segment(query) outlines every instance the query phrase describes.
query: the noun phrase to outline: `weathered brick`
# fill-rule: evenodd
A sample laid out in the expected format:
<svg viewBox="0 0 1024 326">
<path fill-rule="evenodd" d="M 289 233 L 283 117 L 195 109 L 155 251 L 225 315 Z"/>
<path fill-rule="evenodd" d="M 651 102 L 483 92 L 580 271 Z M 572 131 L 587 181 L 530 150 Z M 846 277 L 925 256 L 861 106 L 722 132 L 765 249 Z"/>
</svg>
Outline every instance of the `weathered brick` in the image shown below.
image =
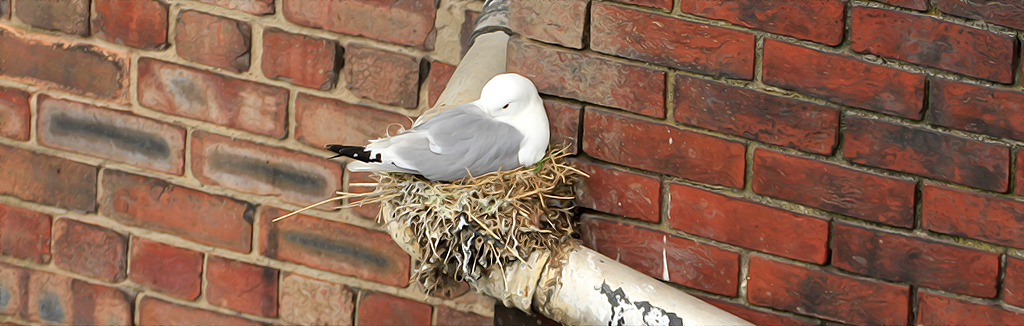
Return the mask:
<svg viewBox="0 0 1024 326">
<path fill-rule="evenodd" d="M 160 232 L 169 233 L 199 243 L 245 253 L 250 251 L 253 218 L 255 207 L 245 202 L 177 186 L 162 180 L 109 169 L 103 172 L 103 196 L 100 200 L 100 211 L 105 215 L 126 225 L 145 228 Z"/>
<path fill-rule="evenodd" d="M 411 127 L 411 120 L 403 115 L 354 104 L 347 103 L 339 100 L 323 98 L 301 93 L 300 92 L 295 101 L 296 117 L 295 137 L 301 142 L 317 148 L 322 148 L 327 144 L 363 145 L 370 140 L 385 136 L 387 130 L 396 131 L 398 127 L 391 127 L 392 124 L 398 124 L 404 127 Z"/>
<path fill-rule="evenodd" d="M 461 50 L 460 55 L 464 56 L 467 52 L 470 44 L 470 37 L 471 37 L 476 25 L 476 21 L 482 13 L 476 10 L 468 9 L 464 11 L 464 20 L 461 26 L 460 35 L 460 44 Z"/>
<path fill-rule="evenodd" d="M 569 103 L 562 101 L 551 99 L 544 99 L 544 103 L 549 123 L 550 142 L 551 146 L 568 146 L 566 152 L 572 155 L 578 154 L 579 148 L 579 133 L 582 105 Z"/>
<path fill-rule="evenodd" d="M 348 176 L 348 186 L 347 191 L 352 192 L 373 192 L 375 189 L 371 187 L 365 187 L 351 186 L 351 184 L 358 183 L 376 183 L 372 172 L 347 172 Z M 360 199 L 349 199 L 349 204 L 357 204 L 351 208 L 357 215 L 367 219 L 377 220 L 376 219 L 380 210 L 380 203 L 371 203 L 359 204 Z"/>
<path fill-rule="evenodd" d="M 763 70 L 764 83 L 842 104 L 859 107 L 883 113 L 915 119 L 920 119 L 922 115 L 925 90 L 925 76 L 872 64 L 841 55 L 822 52 L 766 38 L 764 47 Z"/>
<path fill-rule="evenodd" d="M 332 196 L 336 190 L 341 189 L 342 167 L 335 162 L 326 160 L 322 157 L 296 152 L 281 148 L 264 146 L 251 142 L 232 139 L 228 137 L 201 131 L 193 131 L 192 137 L 191 155 L 192 159 L 191 168 L 196 179 L 205 184 L 220 186 L 238 191 L 263 195 L 273 195 L 286 202 L 303 205 L 315 203 Z"/>
<path fill-rule="evenodd" d="M 15 10 L 19 18 L 25 22 L 36 27 L 84 36 L 89 35 L 89 22 L 90 0 L 64 0 L 60 1 L 44 0 L 19 0 L 14 3 Z"/>
<path fill-rule="evenodd" d="M 336 41 L 316 38 L 304 35 L 290 33 L 274 28 L 264 29 L 263 38 L 262 71 L 268 78 L 282 80 L 296 85 L 323 90 L 331 89 L 337 80 L 339 68 L 337 59 L 339 47 Z"/>
<path fill-rule="evenodd" d="M 745 79 L 751 79 L 753 75 L 755 39 L 752 33 L 690 22 L 664 15 L 641 11 L 602 2 L 596 2 L 592 4 L 590 40 L 592 48 L 596 51 L 670 67 L 709 75 Z"/>
<path fill-rule="evenodd" d="M 4 137 L 24 141 L 29 139 L 31 114 L 29 104 L 31 94 L 24 91 L 12 88 L 0 87 L 0 137 Z"/>
<path fill-rule="evenodd" d="M 1024 258 L 1007 255 L 1006 258 L 1006 269 L 1003 287 L 1003 298 L 1005 302 L 1018 306 L 1024 307 Z"/>
<path fill-rule="evenodd" d="M 41 264 L 49 263 L 51 256 L 50 248 L 51 242 L 51 226 L 52 216 L 21 208 L 0 204 L 0 254 Z"/>
<path fill-rule="evenodd" d="M 52 156 L 39 154 L 23 149 L 0 145 L 0 181 L 0 194 L 13 196 L 23 200 L 61 207 L 78 211 L 90 212 L 95 210 L 96 200 L 97 167 L 75 162 Z"/>
<path fill-rule="evenodd" d="M 1000 261 L 999 254 L 947 244 L 922 238 L 907 236 L 872 228 L 863 227 L 841 222 L 835 222 L 832 247 L 833 253 L 832 265 L 857 273 L 891 281 L 904 282 L 941 290 L 983 297 L 994 297 L 998 291 L 997 285 Z"/>
<path fill-rule="evenodd" d="M 936 5 L 939 10 L 950 14 L 967 18 L 981 20 L 989 23 L 1002 25 L 1017 29 L 1024 29 L 1024 3 L 1014 0 L 937 0 Z"/>
<path fill-rule="evenodd" d="M 717 194 L 682 184 L 670 184 L 670 205 L 668 217 L 668 226 L 684 232 L 764 252 L 820 264 L 826 263 L 828 257 L 829 222 L 825 220 L 809 216 L 802 215 L 770 207 L 747 200 Z"/>
<path fill-rule="evenodd" d="M 492 317 L 487 317 L 471 313 L 458 311 L 443 305 L 439 305 L 434 308 L 436 311 L 436 325 L 495 325 Z"/>
<path fill-rule="evenodd" d="M 754 151 L 752 188 L 755 193 L 778 198 L 850 216 L 907 228 L 912 227 L 914 222 L 914 202 L 915 182 L 867 173 L 827 163 L 797 157 L 759 148 Z"/>
<path fill-rule="evenodd" d="M 908 8 L 913 9 L 924 11 L 928 8 L 928 0 L 878 0 L 878 1 L 895 5 Z"/>
<path fill-rule="evenodd" d="M 347 80 L 347 88 L 357 96 L 386 104 L 408 108 L 415 108 L 418 104 L 420 59 L 416 57 L 358 45 L 348 45 L 345 52 L 345 72 Z"/>
<path fill-rule="evenodd" d="M 0 0 L 0 19 L 10 19 L 11 7 L 11 0 Z"/>
<path fill-rule="evenodd" d="M 268 317 L 276 317 L 278 313 L 277 299 L 278 295 L 278 270 L 272 268 L 235 261 L 216 256 L 209 256 L 207 260 L 207 267 L 206 276 L 207 282 L 205 296 L 206 300 L 212 304 L 241 312 Z"/>
<path fill-rule="evenodd" d="M 138 237 L 133 237 L 130 253 L 130 263 L 129 277 L 132 281 L 168 295 L 187 300 L 194 300 L 199 296 L 201 289 L 201 275 L 203 267 L 203 253 L 173 246 Z"/>
<path fill-rule="evenodd" d="M 72 279 L 65 276 L 37 270 L 29 270 L 29 274 L 27 286 L 27 294 L 23 309 L 24 318 L 32 321 L 62 324 L 70 324 L 73 320 L 74 310 L 72 292 Z"/>
<path fill-rule="evenodd" d="M 910 311 L 908 287 L 851 277 L 824 270 L 775 261 L 758 255 L 751 255 L 747 287 L 749 303 L 846 323 L 884 325 L 905 325 Z"/>
<path fill-rule="evenodd" d="M 576 205 L 609 213 L 656 223 L 660 220 L 660 183 L 659 178 L 623 170 L 595 163 L 584 159 L 572 160 L 574 167 L 588 174 L 588 178 L 583 178 L 578 188 Z"/>
<path fill-rule="evenodd" d="M 228 77 L 165 62 L 146 58 L 139 58 L 138 85 L 139 103 L 145 107 L 166 113 L 200 120 L 268 136 L 280 138 L 285 136 L 287 131 L 285 126 L 287 119 L 288 90 L 280 88 Z"/>
<path fill-rule="evenodd" d="M 274 4 L 274 0 L 198 0 L 201 2 L 211 4 L 225 8 L 237 10 L 256 15 L 264 15 L 273 14 L 275 11 Z"/>
<path fill-rule="evenodd" d="M 355 299 L 352 291 L 345 285 L 315 279 L 292 273 L 286 273 L 281 282 L 280 317 L 287 322 L 302 325 L 349 325 L 353 323 L 353 316 Z"/>
<path fill-rule="evenodd" d="M 659 124 L 655 124 L 621 115 L 601 109 L 586 108 L 584 123 L 583 151 L 596 158 L 642 169 L 669 174 L 701 182 L 738 188 L 743 186 L 745 148 L 744 144 Z"/>
<path fill-rule="evenodd" d="M 13 316 L 18 315 L 27 310 L 27 290 L 26 286 L 29 280 L 29 275 L 27 270 L 14 266 L 4 264 L 0 264 L 0 299 L 0 315 L 9 315 Z"/>
<path fill-rule="evenodd" d="M 854 51 L 874 54 L 885 57 L 952 71 L 1004 83 L 1013 83 L 1014 37 L 944 21 L 928 16 L 904 13 L 877 8 L 854 6 L 851 15 L 851 47 Z"/>
<path fill-rule="evenodd" d="M 31 270 L 28 279 L 26 309 L 27 319 L 39 322 L 62 324 L 91 325 L 120 325 L 131 324 L 132 320 L 131 303 L 134 299 L 127 294 L 118 289 L 86 282 L 64 276 L 41 271 Z"/>
<path fill-rule="evenodd" d="M 672 11 L 673 1 L 671 0 L 615 0 L 618 2 L 634 4 L 644 6 L 658 8 L 668 11 Z"/>
<path fill-rule="evenodd" d="M 246 325 L 259 326 L 263 324 L 257 322 L 237 317 L 191 307 L 183 306 L 150 297 L 145 297 L 140 301 L 138 309 L 139 321 L 139 325 L 207 325 L 211 326 L 222 325 Z"/>
<path fill-rule="evenodd" d="M 652 277 L 709 292 L 730 296 L 736 296 L 739 274 L 739 254 L 702 243 L 623 223 L 604 220 L 593 216 L 583 215 L 581 225 L 581 239 L 585 245 L 603 254 Z"/>
<path fill-rule="evenodd" d="M 1024 196 L 1024 151 L 1018 149 L 1016 153 L 1017 160 L 1016 167 L 1017 167 L 1016 176 L 1016 189 L 1015 193 L 1019 196 Z"/>
<path fill-rule="evenodd" d="M 124 1 L 116 0 L 94 0 L 96 14 L 93 18 L 91 26 L 93 34 L 100 38 L 111 42 L 148 50 L 161 49 L 165 47 L 167 42 L 168 22 L 168 5 L 155 0 Z"/>
<path fill-rule="evenodd" d="M 441 94 L 442 94 L 454 72 L 457 67 L 438 61 L 430 61 L 430 69 L 426 81 L 428 92 L 428 107 L 433 107 Z"/>
<path fill-rule="evenodd" d="M 98 47 L 40 35 L 29 35 L 23 32 L 0 27 L 0 54 L 5 60 L 0 61 L 0 74 L 12 80 L 63 90 L 73 93 L 112 101 L 122 104 L 128 104 L 128 90 L 129 58 L 128 54 Z M 40 0 L 39 3 L 63 3 L 64 1 L 57 2 Z"/>
<path fill-rule="evenodd" d="M 408 285 L 410 264 L 410 256 L 397 246 L 388 234 L 364 229 L 359 227 L 300 214 L 275 223 L 270 220 L 287 213 L 287 211 L 263 206 L 261 215 L 260 240 L 260 254 L 275 259 L 292 262 L 335 273 L 354 276 L 366 280 L 401 287 Z"/>
<path fill-rule="evenodd" d="M 1000 198 L 995 196 L 980 194 L 944 187 L 926 182 L 922 192 L 922 227 L 937 232 L 975 239 L 1024 249 L 1024 202 Z"/>
<path fill-rule="evenodd" d="M 664 117 L 665 73 L 646 67 L 617 62 L 589 54 L 559 50 L 527 43 L 519 39 L 512 39 L 509 43 L 507 54 L 507 71 L 518 73 L 531 79 L 541 93 L 575 99 L 596 104 L 624 109 L 628 111 L 656 117 Z"/>
<path fill-rule="evenodd" d="M 919 290 L 917 298 L 918 303 L 917 324 L 922 325 L 1012 325 L 1019 324 L 1024 318 L 1024 313 L 1011 311 L 994 304 L 985 305 Z"/>
<path fill-rule="evenodd" d="M 1009 147 L 959 137 L 930 130 L 914 128 L 866 118 L 846 117 L 846 123 L 844 157 L 851 162 L 920 175 L 962 184 L 973 187 L 1000 192 L 1007 191 L 1009 181 L 1010 151 Z"/>
<path fill-rule="evenodd" d="M 797 0 L 769 1 L 751 0 L 742 0 L 738 1 L 680 1 L 680 8 L 682 12 L 708 18 L 728 21 L 735 24 L 830 45 L 837 45 L 843 40 L 845 17 L 844 13 L 845 5 L 844 1 L 838 0 L 807 1 Z"/>
<path fill-rule="evenodd" d="M 587 8 L 590 1 L 584 0 L 568 0 L 564 1 L 514 1 L 509 3 L 509 10 L 508 25 L 514 32 L 539 41 L 556 44 L 572 48 L 579 49 L 583 47 L 583 36 L 586 23 Z"/>
<path fill-rule="evenodd" d="M 356 325 L 427 325 L 431 324 L 432 307 L 427 304 L 382 293 L 364 291 L 360 293 L 360 297 Z"/>
<path fill-rule="evenodd" d="M 103 158 L 172 174 L 181 175 L 184 171 L 185 129 L 180 127 L 137 116 L 132 114 L 76 102 L 39 95 L 38 106 L 38 118 L 37 139 L 40 144 L 50 147 Z"/>
<path fill-rule="evenodd" d="M 250 63 L 251 26 L 247 23 L 195 11 L 189 10 L 181 13 L 177 19 L 176 27 L 175 44 L 176 53 L 184 59 L 203 64 L 236 72 L 242 72 L 249 69 Z"/>
<path fill-rule="evenodd" d="M 930 94 L 929 107 L 932 112 L 932 123 L 957 129 L 1024 141 L 1024 93 L 1005 91 L 974 85 L 933 78 L 930 83 Z"/>
<path fill-rule="evenodd" d="M 415 0 L 411 1 L 393 0 L 310 1 L 303 0 L 284 0 L 283 5 L 284 17 L 291 22 L 304 26 L 324 29 L 345 34 L 365 36 L 377 40 L 428 49 L 433 47 L 435 35 L 434 25 L 436 8 L 436 2 L 432 0 Z"/>
<path fill-rule="evenodd" d="M 837 109 L 789 98 L 782 97 L 713 81 L 676 74 L 674 94 L 675 110 L 674 119 L 679 122 L 771 144 L 789 147 L 820 154 L 831 154 L 836 144 L 836 139 L 839 127 L 839 113 Z"/>
<path fill-rule="evenodd" d="M 54 231 L 53 250 L 55 265 L 60 268 L 80 274 L 114 283 L 124 280 L 126 275 L 128 241 L 127 236 L 106 228 L 65 218 L 57 219 L 53 226 Z"/>
<path fill-rule="evenodd" d="M 736 304 L 698 296 L 701 299 L 710 304 L 756 325 L 795 325 L 806 326 L 819 325 L 818 321 L 813 322 L 805 319 L 787 316 L 755 310 L 748 307 Z"/>
</svg>

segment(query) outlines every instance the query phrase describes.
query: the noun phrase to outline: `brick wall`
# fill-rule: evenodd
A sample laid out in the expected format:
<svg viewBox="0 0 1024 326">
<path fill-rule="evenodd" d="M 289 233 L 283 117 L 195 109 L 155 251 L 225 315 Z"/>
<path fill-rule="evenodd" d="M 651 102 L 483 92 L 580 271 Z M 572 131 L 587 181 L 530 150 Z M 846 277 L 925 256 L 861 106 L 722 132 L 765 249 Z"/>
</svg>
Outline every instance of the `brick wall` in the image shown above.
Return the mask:
<svg viewBox="0 0 1024 326">
<path fill-rule="evenodd" d="M 531 77 L 545 95 L 555 142 L 572 141 L 575 163 L 590 174 L 581 192 L 583 242 L 605 254 L 758 324 L 1013 324 L 1024 316 L 1024 73 L 1021 67 L 1024 7 L 1016 0 L 765 1 L 629 0 L 617 1 L 513 1 L 510 25 L 518 33 L 509 46 L 509 69 Z M 428 295 L 408 281 L 411 260 L 372 222 L 373 207 L 335 212 L 318 209 L 276 224 L 268 220 L 367 179 L 322 159 L 324 142 L 357 143 L 376 137 L 392 123 L 406 124 L 435 100 L 458 63 L 471 21 L 483 4 L 469 1 L 145 0 L 0 0 L 0 298 L 0 323 L 280 324 L 489 323 L 491 301 L 474 294 Z"/>
</svg>

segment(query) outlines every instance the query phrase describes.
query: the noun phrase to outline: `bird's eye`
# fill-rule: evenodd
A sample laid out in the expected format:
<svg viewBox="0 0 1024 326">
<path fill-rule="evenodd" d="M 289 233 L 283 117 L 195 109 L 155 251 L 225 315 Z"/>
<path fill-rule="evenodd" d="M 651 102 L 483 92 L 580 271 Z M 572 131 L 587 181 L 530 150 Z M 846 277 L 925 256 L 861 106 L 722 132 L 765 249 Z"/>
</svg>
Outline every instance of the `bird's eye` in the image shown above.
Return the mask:
<svg viewBox="0 0 1024 326">
<path fill-rule="evenodd" d="M 503 106 L 502 109 L 507 109 L 509 106 L 509 104 L 507 104 Z"/>
</svg>

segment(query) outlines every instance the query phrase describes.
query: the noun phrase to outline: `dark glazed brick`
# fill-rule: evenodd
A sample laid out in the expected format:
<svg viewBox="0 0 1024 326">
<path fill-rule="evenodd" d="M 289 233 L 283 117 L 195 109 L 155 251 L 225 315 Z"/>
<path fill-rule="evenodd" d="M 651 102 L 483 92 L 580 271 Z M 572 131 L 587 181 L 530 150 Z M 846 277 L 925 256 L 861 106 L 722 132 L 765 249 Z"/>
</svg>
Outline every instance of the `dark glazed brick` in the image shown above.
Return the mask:
<svg viewBox="0 0 1024 326">
<path fill-rule="evenodd" d="M 433 46 L 435 35 L 434 26 L 437 2 L 433 0 L 356 0 L 334 1 L 283 0 L 283 16 L 289 21 L 299 25 L 323 29 L 344 34 L 365 36 L 372 39 L 430 50 Z"/>
<path fill-rule="evenodd" d="M 178 55 L 187 60 L 236 72 L 248 71 L 250 63 L 251 26 L 247 23 L 190 10 L 181 12 L 177 20 L 175 38 L 175 48 Z"/>
<path fill-rule="evenodd" d="M 937 242 L 928 239 L 902 235 L 881 230 L 836 222 L 834 228 L 832 248 L 833 252 L 833 265 L 856 273 L 890 281 L 905 282 L 921 286 L 980 297 L 995 297 L 998 291 L 997 286 L 1000 262 L 999 254 Z"/>
<path fill-rule="evenodd" d="M 695 23 L 663 15 L 640 11 L 596 1 L 592 5 L 591 20 L 591 47 L 596 51 L 708 75 L 744 79 L 752 79 L 753 73 L 755 38 L 751 33 Z"/>
<path fill-rule="evenodd" d="M 845 16 L 844 17 L 845 2 L 840 0 L 828 0 L 806 1 L 799 0 L 779 1 L 747 0 L 721 1 L 682 0 L 679 7 L 682 12 L 713 19 L 725 20 L 743 26 L 831 45 L 838 45 L 843 39 Z"/>
<path fill-rule="evenodd" d="M 561 1 L 513 1 L 509 3 L 509 11 L 508 26 L 514 32 L 542 42 L 557 44 L 571 48 L 579 49 L 583 47 L 583 37 L 586 23 L 589 0 L 563 0 Z"/>
<path fill-rule="evenodd" d="M 336 41 L 321 39 L 303 35 L 290 33 L 274 28 L 264 29 L 263 38 L 262 71 L 268 78 L 282 80 L 296 85 L 323 90 L 331 89 L 337 80 L 339 67 L 336 66 L 339 47 Z"/>
<path fill-rule="evenodd" d="M 237 10 L 256 15 L 262 15 L 273 14 L 275 11 L 274 4 L 274 0 L 198 0 L 201 2 L 211 4 L 225 8 Z"/>
<path fill-rule="evenodd" d="M 357 318 L 356 325 L 429 325 L 431 321 L 432 309 L 429 305 L 419 302 L 382 293 L 363 291 L 360 295 L 359 306 L 356 314 Z"/>
<path fill-rule="evenodd" d="M 845 323 L 875 325 L 903 325 L 907 322 L 910 311 L 908 287 L 851 277 L 815 268 L 809 268 L 768 259 L 758 255 L 751 255 L 750 260 L 748 287 L 748 301 L 753 304 L 814 316 Z"/>
<path fill-rule="evenodd" d="M 820 154 L 831 154 L 835 146 L 839 123 L 839 113 L 837 109 L 797 100 L 773 95 L 717 82 L 676 74 L 674 94 L 675 110 L 674 119 L 679 122 L 771 144 L 789 147 Z"/>
<path fill-rule="evenodd" d="M 741 143 L 627 117 L 603 109 L 587 108 L 584 121 L 584 151 L 596 158 L 642 169 L 669 174 L 701 182 L 737 188 L 743 187 L 745 146 Z"/>
<path fill-rule="evenodd" d="M 974 140 L 928 130 L 909 127 L 865 118 L 846 117 L 846 125 L 844 154 L 846 159 L 852 162 L 940 179 L 982 189 L 1000 192 L 1007 191 L 1009 180 L 1010 152 L 1008 147 Z"/>
<path fill-rule="evenodd" d="M 29 139 L 31 119 L 31 112 L 29 102 L 31 94 L 24 91 L 12 88 L 0 87 L 0 137 L 4 137 L 24 141 Z"/>
<path fill-rule="evenodd" d="M 933 78 L 930 83 L 930 93 L 929 108 L 932 112 L 932 123 L 957 129 L 1024 141 L 1024 93 L 1005 91 L 974 85 Z"/>
<path fill-rule="evenodd" d="M 17 13 L 18 18 L 35 27 L 83 36 L 89 36 L 89 22 L 90 0 L 62 0 L 58 1 L 48 0 L 19 0 L 14 2 L 14 8 Z"/>
<path fill-rule="evenodd" d="M 0 181 L 0 194 L 13 196 L 25 200 L 79 211 L 90 212 L 95 210 L 96 203 L 97 167 L 75 162 L 52 156 L 39 154 L 27 150 L 0 145 Z"/>
<path fill-rule="evenodd" d="M 345 52 L 345 73 L 347 81 L 347 87 L 357 96 L 382 103 L 411 109 L 417 107 L 419 90 L 420 59 L 416 57 L 363 46 L 348 45 Z"/>
<path fill-rule="evenodd" d="M 231 260 L 216 256 L 209 256 L 207 260 L 207 268 L 206 275 L 207 283 L 205 295 L 207 301 L 215 305 L 242 312 L 268 317 L 277 317 L 278 279 L 278 271 L 274 269 Z"/>
<path fill-rule="evenodd" d="M 30 261 L 39 264 L 44 264 L 49 262 L 51 258 L 50 248 L 51 244 L 51 230 L 52 216 L 21 208 L 0 204 L 0 254 Z M 0 315 L 4 309 L 0 304 Z"/>
<path fill-rule="evenodd" d="M 93 18 L 91 27 L 94 34 L 98 37 L 110 42 L 121 44 L 136 48 L 151 50 L 161 49 L 167 44 L 168 20 L 168 5 L 155 0 L 133 0 L 129 1 L 117 0 L 94 0 L 96 14 Z"/>
<path fill-rule="evenodd" d="M 977 19 L 990 23 L 1002 25 L 1020 30 L 1024 28 L 1024 2 L 1017 0 L 938 0 L 936 3 L 938 9 L 946 13 L 971 19 Z"/>
<path fill-rule="evenodd" d="M 609 213 L 656 223 L 660 220 L 660 190 L 661 186 L 659 178 L 601 165 L 582 159 L 572 161 L 574 167 L 590 176 L 583 179 L 578 187 L 577 205 Z"/>
<path fill-rule="evenodd" d="M 917 324 L 922 325 L 1018 325 L 1024 318 L 1024 313 L 1011 311 L 997 305 L 985 305 L 973 303 L 968 301 L 931 293 L 919 290 L 918 295 L 918 303 Z"/>
<path fill-rule="evenodd" d="M 831 164 L 793 156 L 759 148 L 754 151 L 752 188 L 755 193 L 778 198 L 850 216 L 907 228 L 912 227 L 914 220 L 914 202 L 915 182 L 867 173 Z"/>
<path fill-rule="evenodd" d="M 131 265 L 129 272 L 129 277 L 132 281 L 169 295 L 187 300 L 194 300 L 199 296 L 201 289 L 201 277 L 203 266 L 203 254 L 198 252 L 161 243 L 133 236 L 130 252 Z"/>
<path fill-rule="evenodd" d="M 60 268 L 113 283 L 121 282 L 126 277 L 128 237 L 107 228 L 80 222 L 66 218 L 60 218 L 54 224 L 54 261 L 56 266 Z"/>
<path fill-rule="evenodd" d="M 771 85 L 813 96 L 841 104 L 863 108 L 883 113 L 896 115 L 913 119 L 920 119 L 922 115 L 925 79 L 923 75 L 911 73 L 872 64 L 841 55 L 822 52 L 766 38 L 764 48 L 763 71 L 765 83 Z"/>
<path fill-rule="evenodd" d="M 1002 83 L 1013 83 L 1013 68 L 1015 40 L 1010 36 L 1002 35 L 980 29 L 939 20 L 931 17 L 873 8 L 854 6 L 852 11 L 851 28 L 852 49 L 858 52 L 875 54 L 885 57 L 952 71 L 975 77 L 983 78 Z"/>
<path fill-rule="evenodd" d="M 973 193 L 926 183 L 922 192 L 922 227 L 937 232 L 976 239 L 1008 246 L 1024 249 L 1024 202 L 987 195 Z"/>
</svg>

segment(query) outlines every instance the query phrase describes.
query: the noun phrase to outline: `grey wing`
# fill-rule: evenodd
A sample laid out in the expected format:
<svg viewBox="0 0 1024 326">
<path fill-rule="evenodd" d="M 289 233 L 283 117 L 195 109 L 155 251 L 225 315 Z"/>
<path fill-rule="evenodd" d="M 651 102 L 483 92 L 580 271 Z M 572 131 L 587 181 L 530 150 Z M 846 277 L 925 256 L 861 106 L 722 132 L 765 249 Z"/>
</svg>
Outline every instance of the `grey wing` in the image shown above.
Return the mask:
<svg viewBox="0 0 1024 326">
<path fill-rule="evenodd" d="M 524 136 L 511 125 L 492 119 L 475 105 L 467 104 L 447 110 L 409 131 L 413 133 L 424 133 L 427 137 L 419 137 L 417 142 L 405 142 L 396 150 L 402 161 L 410 162 L 412 168 L 428 179 L 435 180 L 454 180 L 466 176 L 467 172 L 475 176 L 498 170 L 510 170 L 519 167 L 518 153 Z"/>
</svg>

